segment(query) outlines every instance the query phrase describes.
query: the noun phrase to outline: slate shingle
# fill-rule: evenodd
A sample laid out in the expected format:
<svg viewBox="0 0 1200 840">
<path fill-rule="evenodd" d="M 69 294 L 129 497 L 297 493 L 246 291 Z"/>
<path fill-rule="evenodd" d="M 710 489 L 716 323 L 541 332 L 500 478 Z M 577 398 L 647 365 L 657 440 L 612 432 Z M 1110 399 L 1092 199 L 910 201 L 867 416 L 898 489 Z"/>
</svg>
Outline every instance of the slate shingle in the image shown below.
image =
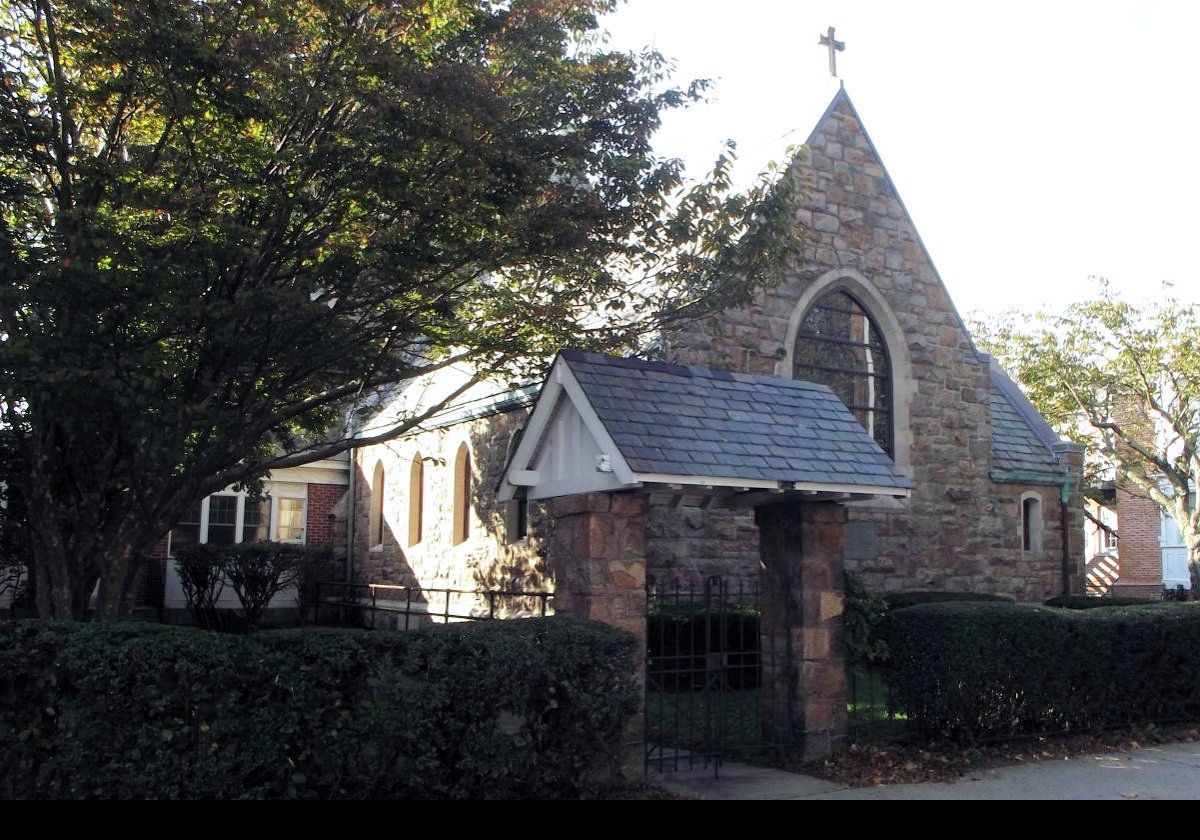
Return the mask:
<svg viewBox="0 0 1200 840">
<path fill-rule="evenodd" d="M 910 483 L 828 387 L 804 381 L 740 374 L 700 367 L 686 367 L 565 350 L 562 354 L 601 421 L 605 424 L 626 461 L 635 472 L 675 475 L 910 489 Z"/>
<path fill-rule="evenodd" d="M 1046 427 L 1040 435 L 1031 423 L 1038 420 L 1045 427 L 1045 421 L 1038 416 L 1028 418 L 1026 414 L 1035 410 L 1000 369 L 994 366 L 991 371 L 992 387 L 989 404 L 992 430 L 992 467 L 998 470 L 1059 474 L 1064 469 L 1043 438 L 1053 432 Z M 1018 400 L 1024 401 L 1024 411 L 1017 404 Z"/>
</svg>

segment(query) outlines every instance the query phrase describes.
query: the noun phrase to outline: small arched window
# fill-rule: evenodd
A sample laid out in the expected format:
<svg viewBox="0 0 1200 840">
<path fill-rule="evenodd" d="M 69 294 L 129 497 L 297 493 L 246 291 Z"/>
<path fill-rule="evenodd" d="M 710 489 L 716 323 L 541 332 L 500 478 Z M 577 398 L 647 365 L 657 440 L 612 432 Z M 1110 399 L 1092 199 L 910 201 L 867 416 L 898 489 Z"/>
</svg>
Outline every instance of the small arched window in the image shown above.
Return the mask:
<svg viewBox="0 0 1200 840">
<path fill-rule="evenodd" d="M 411 546 L 419 544 L 422 540 L 423 516 L 423 495 L 424 489 L 423 466 L 423 456 L 418 452 L 414 457 L 411 465 L 408 500 L 408 544 Z"/>
<path fill-rule="evenodd" d="M 1043 524 L 1041 500 L 1036 495 L 1027 494 L 1022 497 L 1021 508 L 1022 546 L 1025 552 L 1035 552 L 1043 549 Z"/>
<path fill-rule="evenodd" d="M 371 503 L 369 519 L 369 537 L 371 546 L 381 546 L 384 542 L 385 523 L 384 510 L 385 480 L 385 471 L 381 460 L 376 466 L 371 486 Z"/>
<path fill-rule="evenodd" d="M 833 291 L 820 297 L 807 312 L 798 329 L 793 355 L 793 378 L 827 385 L 846 405 L 858 421 L 886 453 L 894 455 L 892 424 L 892 378 L 887 348 L 880 329 L 867 311 L 854 297 L 843 291 Z"/>
<path fill-rule="evenodd" d="M 458 447 L 454 463 L 453 527 L 452 543 L 458 544 L 467 540 L 470 535 L 470 517 L 472 486 L 472 473 L 470 452 L 465 442 Z"/>
</svg>

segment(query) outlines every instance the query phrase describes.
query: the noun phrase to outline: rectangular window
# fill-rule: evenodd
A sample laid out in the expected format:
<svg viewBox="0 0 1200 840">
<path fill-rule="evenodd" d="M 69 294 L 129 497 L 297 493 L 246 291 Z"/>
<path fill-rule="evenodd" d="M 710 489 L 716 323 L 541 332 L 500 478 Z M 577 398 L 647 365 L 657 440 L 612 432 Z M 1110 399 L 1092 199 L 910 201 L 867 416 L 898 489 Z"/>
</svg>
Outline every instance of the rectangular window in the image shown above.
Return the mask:
<svg viewBox="0 0 1200 840">
<path fill-rule="evenodd" d="M 302 542 L 304 538 L 304 526 L 305 500 L 297 498 L 280 498 L 278 510 L 277 539 L 282 542 Z"/>
<path fill-rule="evenodd" d="M 243 542 L 264 542 L 269 540 L 270 508 L 270 502 L 269 498 L 256 499 L 246 498 L 243 519 Z"/>
<path fill-rule="evenodd" d="M 207 542 L 212 545 L 225 546 L 233 545 L 236 541 L 238 497 L 233 495 L 214 495 L 209 498 L 209 512 Z"/>
</svg>

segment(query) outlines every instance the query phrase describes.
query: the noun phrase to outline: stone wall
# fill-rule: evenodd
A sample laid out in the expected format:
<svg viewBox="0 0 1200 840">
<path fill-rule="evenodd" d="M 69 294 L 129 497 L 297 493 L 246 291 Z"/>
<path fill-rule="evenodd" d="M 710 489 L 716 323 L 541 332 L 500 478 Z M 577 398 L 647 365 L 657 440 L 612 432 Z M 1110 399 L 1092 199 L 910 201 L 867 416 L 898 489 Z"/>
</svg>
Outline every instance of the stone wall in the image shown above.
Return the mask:
<svg viewBox="0 0 1200 840">
<path fill-rule="evenodd" d="M 991 434 L 988 405 L 991 386 L 987 361 L 976 351 L 892 185 L 847 100 L 842 97 L 819 127 L 795 171 L 808 185 L 808 200 L 797 221 L 807 230 L 807 241 L 778 286 L 761 292 L 751 304 L 669 336 L 669 355 L 676 361 L 768 375 L 791 376 L 791 340 L 803 312 L 825 292 L 842 290 L 854 295 L 872 314 L 887 341 L 893 367 L 895 462 L 913 481 L 913 495 L 906 501 L 852 505 L 846 539 L 846 566 L 861 573 L 870 585 L 882 590 L 933 589 L 993 592 L 1032 602 L 1063 591 L 1058 487 L 998 484 L 990 480 Z M 651 513 L 650 572 L 674 578 L 720 573 L 747 574 L 757 563 L 756 534 L 744 515 L 660 510 Z M 1020 528 L 1020 496 L 1029 491 L 1043 496 L 1044 548 L 1036 552 L 1023 551 Z M 1070 520 L 1081 547 L 1071 561 L 1082 567 L 1082 501 L 1074 493 Z"/>
<path fill-rule="evenodd" d="M 510 439 L 527 419 L 527 409 L 516 409 L 444 428 L 421 432 L 384 444 L 362 448 L 355 452 L 354 550 L 353 579 L 359 582 L 381 582 L 420 586 L 424 588 L 477 590 L 515 587 L 531 591 L 551 588 L 544 567 L 545 541 L 551 526 L 540 505 L 530 504 L 528 537 L 513 539 L 506 509 L 496 501 L 496 488 L 506 461 Z M 454 458 L 464 441 L 471 453 L 472 485 L 468 539 L 456 544 L 453 532 Z M 410 469 L 418 453 L 424 460 L 424 491 L 421 541 L 409 545 Z M 384 540 L 378 545 L 370 532 L 372 499 L 379 489 L 372 486 L 376 468 L 381 462 L 384 470 L 383 506 Z"/>
</svg>

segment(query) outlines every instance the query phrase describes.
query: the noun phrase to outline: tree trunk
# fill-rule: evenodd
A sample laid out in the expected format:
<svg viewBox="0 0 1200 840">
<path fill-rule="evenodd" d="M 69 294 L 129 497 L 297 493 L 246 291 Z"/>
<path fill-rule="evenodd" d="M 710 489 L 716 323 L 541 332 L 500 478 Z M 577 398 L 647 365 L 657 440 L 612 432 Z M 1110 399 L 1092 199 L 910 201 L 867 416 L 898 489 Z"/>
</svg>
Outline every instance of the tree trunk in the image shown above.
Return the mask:
<svg viewBox="0 0 1200 840">
<path fill-rule="evenodd" d="M 43 619 L 86 620 L 95 594 L 94 616 L 100 620 L 114 620 L 130 615 L 134 608 L 142 564 L 138 561 L 147 555 L 160 538 L 157 528 L 141 522 L 136 512 L 107 510 L 105 515 L 69 528 L 55 524 L 70 521 L 69 511 L 55 510 L 54 501 L 43 498 L 34 501 L 37 511 L 30 527 L 30 548 L 33 561 L 37 612 Z"/>
<path fill-rule="evenodd" d="M 1188 562 L 1191 584 L 1191 591 L 1190 596 L 1192 600 L 1200 600 L 1200 536 L 1185 532 L 1184 537 L 1188 550 Z"/>
<path fill-rule="evenodd" d="M 73 552 L 68 543 L 57 534 L 32 528 L 30 549 L 33 560 L 37 614 L 43 619 L 82 620 L 86 618 L 90 599 L 97 577 L 92 568 L 83 558 Z"/>
</svg>

